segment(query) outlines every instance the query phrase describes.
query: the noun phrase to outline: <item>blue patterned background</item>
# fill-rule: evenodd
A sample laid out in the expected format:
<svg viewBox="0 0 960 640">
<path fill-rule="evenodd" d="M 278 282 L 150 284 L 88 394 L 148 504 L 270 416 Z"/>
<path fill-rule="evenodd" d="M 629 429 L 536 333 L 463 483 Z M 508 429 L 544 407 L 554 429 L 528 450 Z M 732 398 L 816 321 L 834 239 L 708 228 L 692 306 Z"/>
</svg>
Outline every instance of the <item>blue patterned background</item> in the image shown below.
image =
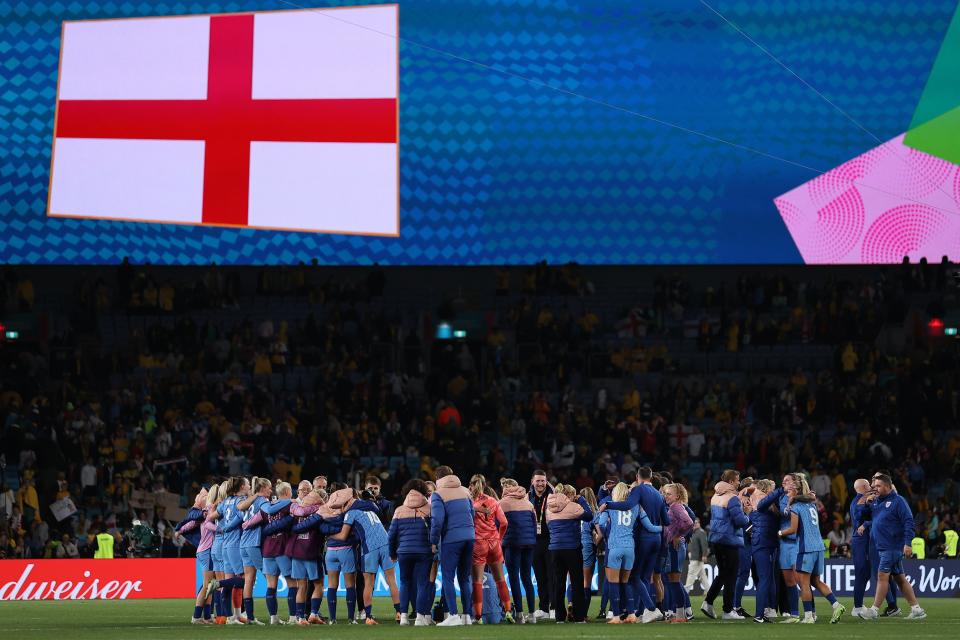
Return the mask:
<svg viewBox="0 0 960 640">
<path fill-rule="evenodd" d="M 771 200 L 816 175 L 808 170 L 664 126 L 635 115 L 645 114 L 825 171 L 879 144 L 695 0 L 401 0 L 401 238 L 392 239 L 49 218 L 45 217 L 61 21 L 66 19 L 223 12 L 293 8 L 285 2 L 29 2 L 0 1 L 0 263 L 114 263 L 124 257 L 156 263 L 288 263 L 315 258 L 326 264 L 486 264 L 576 261 L 587 264 L 634 263 L 795 263 L 801 260 Z M 957 0 L 708 0 L 715 7 L 883 141 L 906 130 Z M 363 4 L 359 2 L 297 2 L 314 7 Z"/>
</svg>

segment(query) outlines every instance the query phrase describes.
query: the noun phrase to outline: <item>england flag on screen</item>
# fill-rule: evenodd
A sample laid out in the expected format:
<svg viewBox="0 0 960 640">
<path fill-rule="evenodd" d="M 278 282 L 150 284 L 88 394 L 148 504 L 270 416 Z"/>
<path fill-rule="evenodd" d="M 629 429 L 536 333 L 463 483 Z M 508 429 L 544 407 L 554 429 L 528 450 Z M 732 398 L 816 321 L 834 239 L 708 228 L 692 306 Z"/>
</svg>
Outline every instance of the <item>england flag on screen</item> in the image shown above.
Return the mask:
<svg viewBox="0 0 960 640">
<path fill-rule="evenodd" d="M 64 22 L 63 29 L 48 213 L 57 216 L 394 236 L 399 233 L 398 64 L 398 5 L 365 7 L 220 15 Z"/>
</svg>

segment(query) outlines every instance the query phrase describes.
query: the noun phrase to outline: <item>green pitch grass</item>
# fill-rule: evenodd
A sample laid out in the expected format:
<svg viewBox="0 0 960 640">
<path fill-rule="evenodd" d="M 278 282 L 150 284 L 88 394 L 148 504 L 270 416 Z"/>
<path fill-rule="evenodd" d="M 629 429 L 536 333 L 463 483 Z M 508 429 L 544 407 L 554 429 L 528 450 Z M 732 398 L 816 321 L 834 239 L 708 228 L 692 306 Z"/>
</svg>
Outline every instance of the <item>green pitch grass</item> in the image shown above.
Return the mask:
<svg viewBox="0 0 960 640">
<path fill-rule="evenodd" d="M 393 610 L 388 600 L 380 598 L 376 600 L 374 612 L 382 622 L 379 626 L 354 626 L 350 625 L 297 627 L 190 626 L 193 603 L 188 600 L 72 601 L 0 602 L 0 627 L 3 639 L 22 640 L 55 638 L 59 640 L 101 640 L 215 638 L 219 640 L 234 639 L 299 638 L 336 636 L 354 639 L 390 640 L 428 636 L 461 640 L 510 640 L 575 638 L 600 639 L 621 637 L 674 638 L 701 638 L 709 640 L 743 640 L 748 637 L 769 640 L 810 640 L 831 637 L 844 640 L 925 640 L 933 638 L 957 638 L 960 627 L 960 602 L 956 599 L 928 599 L 921 602 L 930 617 L 921 621 L 891 618 L 868 622 L 855 619 L 847 613 L 839 624 L 829 625 L 828 604 L 818 597 L 819 620 L 816 626 L 801 625 L 761 626 L 751 622 L 723 622 L 706 619 L 699 611 L 700 598 L 696 598 L 694 604 L 697 617 L 692 623 L 609 626 L 593 620 L 587 625 L 540 623 L 536 625 L 508 625 L 443 628 L 431 627 L 400 627 L 393 623 Z M 591 617 L 597 615 L 598 599 L 594 598 Z M 747 610 L 753 611 L 753 599 L 744 599 Z M 260 600 L 256 605 L 261 616 L 266 612 Z M 286 613 L 286 601 L 281 601 L 281 615 Z M 841 599 L 849 610 L 853 602 Z"/>
</svg>

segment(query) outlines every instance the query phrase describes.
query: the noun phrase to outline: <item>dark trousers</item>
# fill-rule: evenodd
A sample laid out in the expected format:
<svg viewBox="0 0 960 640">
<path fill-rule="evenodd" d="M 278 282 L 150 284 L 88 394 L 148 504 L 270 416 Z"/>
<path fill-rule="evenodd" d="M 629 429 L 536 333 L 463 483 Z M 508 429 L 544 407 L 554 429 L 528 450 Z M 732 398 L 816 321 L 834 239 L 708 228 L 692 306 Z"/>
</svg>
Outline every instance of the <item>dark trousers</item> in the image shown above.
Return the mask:
<svg viewBox="0 0 960 640">
<path fill-rule="evenodd" d="M 400 580 L 399 592 L 401 611 L 407 613 L 412 602 L 415 607 L 416 613 L 430 615 L 436 588 L 429 578 L 433 557 L 432 553 L 411 554 L 401 553 L 398 557 Z"/>
<path fill-rule="evenodd" d="M 776 608 L 777 600 L 777 593 L 775 575 L 778 571 L 776 567 L 776 548 L 753 548 L 752 553 L 753 564 L 758 577 L 755 581 L 756 603 L 756 618 L 763 618 L 765 608 Z"/>
<path fill-rule="evenodd" d="M 532 547 L 523 547 L 505 546 L 504 551 L 505 563 L 512 593 L 512 603 L 516 611 L 522 611 L 523 597 L 525 591 L 529 613 L 534 613 L 535 605 L 535 597 L 532 578 L 532 570 L 534 550 Z"/>
<path fill-rule="evenodd" d="M 553 561 L 554 575 L 556 582 L 553 603 L 556 610 L 556 618 L 558 622 L 566 621 L 565 590 L 568 574 L 570 578 L 574 621 L 579 621 L 585 619 L 586 613 L 586 603 L 583 584 L 583 562 L 582 549 L 578 547 L 574 549 L 555 550 L 551 552 Z"/>
<path fill-rule="evenodd" d="M 717 562 L 718 568 L 718 574 L 712 583 L 705 597 L 705 601 L 711 606 L 722 588 L 723 594 L 723 613 L 730 613 L 733 609 L 734 595 L 739 567 L 740 547 L 731 545 L 719 544 L 711 544 Z"/>
<path fill-rule="evenodd" d="M 551 608 L 557 608 L 555 602 L 551 607 L 556 588 L 556 579 L 554 573 L 554 568 L 548 548 L 549 541 L 538 537 L 533 556 L 533 569 L 537 584 L 537 591 L 539 599 L 539 609 L 549 613 Z"/>
<path fill-rule="evenodd" d="M 472 611 L 472 578 L 471 571 L 474 540 L 466 540 L 466 541 L 442 543 L 440 549 L 440 570 L 442 574 L 442 592 L 450 614 L 455 616 L 458 612 L 456 594 L 454 583 L 455 576 L 460 588 L 463 613 L 469 615 Z"/>
</svg>

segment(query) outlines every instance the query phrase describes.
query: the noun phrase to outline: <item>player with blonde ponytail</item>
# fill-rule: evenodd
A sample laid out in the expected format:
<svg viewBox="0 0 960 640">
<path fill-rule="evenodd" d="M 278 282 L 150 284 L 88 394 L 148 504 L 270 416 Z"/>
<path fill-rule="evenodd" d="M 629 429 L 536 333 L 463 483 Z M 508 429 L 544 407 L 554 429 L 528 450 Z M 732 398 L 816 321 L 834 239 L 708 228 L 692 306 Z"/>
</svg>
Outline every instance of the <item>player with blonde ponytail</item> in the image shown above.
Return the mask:
<svg viewBox="0 0 960 640">
<path fill-rule="evenodd" d="M 819 528 L 819 516 L 815 496 L 809 487 L 806 477 L 802 474 L 792 474 L 796 483 L 796 488 L 789 502 L 790 524 L 787 528 L 778 531 L 779 536 L 795 535 L 798 541 L 798 551 L 796 567 L 804 611 L 804 616 L 800 623 L 811 624 L 815 623 L 812 588 L 816 588 L 830 603 L 833 609 L 831 623 L 838 623 L 846 609 L 836 598 L 829 586 L 824 583 L 820 577 L 824 570 L 824 548 Z"/>
<path fill-rule="evenodd" d="M 194 613 L 190 624 L 212 624 L 210 613 L 210 598 L 204 586 L 214 577 L 211 552 L 215 531 L 215 523 L 207 518 L 208 514 L 212 509 L 216 501 L 217 484 L 209 491 L 203 488 L 195 498 L 194 509 L 201 510 L 201 519 L 187 521 L 177 530 L 181 535 L 199 527 L 200 535 L 196 550 L 196 564 L 198 572 L 203 577 L 202 586 L 196 598 Z"/>
<path fill-rule="evenodd" d="M 262 571 L 263 560 L 260 548 L 261 544 L 261 529 L 257 527 L 243 527 L 240 539 L 240 548 L 244 579 L 243 590 L 243 607 L 248 624 L 263 625 L 263 622 L 256 620 L 253 613 L 254 609 L 253 588 L 258 571 Z M 259 512 L 264 505 L 269 504 L 273 489 L 271 480 L 254 476 L 249 482 L 250 491 L 238 501 L 237 507 L 244 523 L 248 521 Z"/>
</svg>

